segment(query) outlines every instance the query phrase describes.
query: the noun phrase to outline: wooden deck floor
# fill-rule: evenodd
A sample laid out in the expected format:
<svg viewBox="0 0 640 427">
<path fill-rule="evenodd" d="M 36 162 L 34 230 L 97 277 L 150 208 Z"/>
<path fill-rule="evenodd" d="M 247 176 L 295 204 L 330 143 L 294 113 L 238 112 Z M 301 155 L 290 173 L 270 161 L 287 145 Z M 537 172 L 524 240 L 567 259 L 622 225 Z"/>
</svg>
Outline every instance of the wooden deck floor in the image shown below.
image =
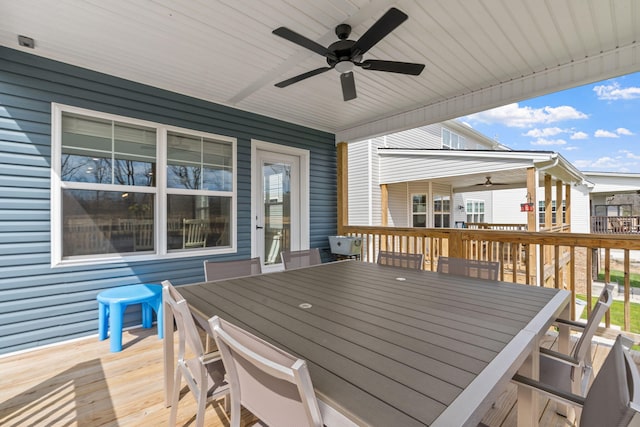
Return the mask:
<svg viewBox="0 0 640 427">
<path fill-rule="evenodd" d="M 109 353 L 109 340 L 100 342 L 95 337 L 0 358 L 0 426 L 146 426 L 167 425 L 170 410 L 164 406 L 162 371 L 162 342 L 152 329 L 133 329 L 123 334 L 124 351 L 117 353 Z M 511 385 L 500 397 L 482 421 L 489 426 L 516 427 L 516 401 L 515 386 Z M 195 425 L 195 401 L 185 386 L 178 413 L 178 426 Z M 540 426 L 569 426 L 566 419 L 555 414 L 554 403 L 541 402 Z M 221 403 L 207 406 L 205 425 L 214 427 L 230 425 Z M 608 350 L 607 344 L 594 345 L 595 356 L 595 368 L 599 367 Z M 250 413 L 244 412 L 244 419 L 248 424 L 253 418 Z M 545 340 L 547 346 L 553 346 L 554 339 L 550 336 Z"/>
</svg>

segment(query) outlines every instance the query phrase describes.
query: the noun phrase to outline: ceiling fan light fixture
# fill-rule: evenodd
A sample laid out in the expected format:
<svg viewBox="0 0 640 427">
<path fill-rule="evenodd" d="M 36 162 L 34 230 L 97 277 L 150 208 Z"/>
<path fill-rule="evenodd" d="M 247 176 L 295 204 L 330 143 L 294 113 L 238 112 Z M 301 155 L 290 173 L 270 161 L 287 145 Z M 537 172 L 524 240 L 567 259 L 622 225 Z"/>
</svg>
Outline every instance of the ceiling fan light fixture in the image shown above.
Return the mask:
<svg viewBox="0 0 640 427">
<path fill-rule="evenodd" d="M 326 47 L 286 27 L 275 28 L 272 33 L 324 57 L 328 66 L 317 68 L 274 84 L 281 89 L 334 68 L 339 73 L 344 101 L 348 101 L 356 98 L 356 93 L 353 69 L 356 65 L 366 70 L 378 71 L 416 76 L 420 74 L 426 65 L 421 64 L 387 60 L 378 60 L 370 59 L 363 62 L 361 57 L 396 28 L 408 19 L 408 15 L 393 6 L 362 34 L 358 40 L 350 40 L 351 26 L 343 23 L 336 26 L 335 31 L 339 40 Z"/>
<path fill-rule="evenodd" d="M 352 71 L 354 67 L 354 63 L 348 60 L 344 60 L 337 63 L 334 68 L 337 71 L 341 74 L 345 73 L 350 72 Z"/>
</svg>

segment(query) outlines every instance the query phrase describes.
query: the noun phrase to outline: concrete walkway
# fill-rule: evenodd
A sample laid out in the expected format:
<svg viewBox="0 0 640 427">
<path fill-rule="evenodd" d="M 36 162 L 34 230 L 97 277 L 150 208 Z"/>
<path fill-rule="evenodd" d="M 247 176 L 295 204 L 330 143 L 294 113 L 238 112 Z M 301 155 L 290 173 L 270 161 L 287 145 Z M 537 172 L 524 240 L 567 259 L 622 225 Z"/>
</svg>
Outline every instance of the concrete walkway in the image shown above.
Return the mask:
<svg viewBox="0 0 640 427">
<path fill-rule="evenodd" d="M 624 300 L 624 284 L 618 284 L 613 291 L 613 296 L 614 300 Z M 592 286 L 592 296 L 598 296 L 602 290 L 604 286 L 604 282 L 597 281 L 593 281 Z M 640 303 L 640 289 L 632 287 L 630 289 L 630 301 L 633 302 Z"/>
</svg>

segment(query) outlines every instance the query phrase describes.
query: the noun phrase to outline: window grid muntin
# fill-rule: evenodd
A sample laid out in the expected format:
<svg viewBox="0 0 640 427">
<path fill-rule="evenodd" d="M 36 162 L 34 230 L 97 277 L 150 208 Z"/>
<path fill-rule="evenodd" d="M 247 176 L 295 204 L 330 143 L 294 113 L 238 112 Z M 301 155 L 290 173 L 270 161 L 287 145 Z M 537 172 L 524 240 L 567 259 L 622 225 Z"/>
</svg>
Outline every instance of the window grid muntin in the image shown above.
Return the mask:
<svg viewBox="0 0 640 427">
<path fill-rule="evenodd" d="M 127 191 L 155 194 L 154 231 L 158 245 L 153 255 L 131 257 L 132 260 L 152 259 L 167 255 L 166 244 L 166 199 L 167 189 L 164 185 L 165 179 L 163 167 L 166 167 L 166 153 L 159 149 L 154 150 L 158 169 L 156 178 L 158 183 L 157 187 L 127 186 L 112 184 L 65 181 L 60 180 L 62 148 L 63 113 L 80 117 L 119 123 L 135 127 L 139 126 L 156 130 L 156 146 L 166 148 L 166 134 L 171 131 L 226 142 L 231 155 L 229 169 L 230 191 L 204 191 L 204 194 L 228 197 L 231 207 L 229 223 L 234 224 L 236 220 L 236 151 L 237 139 L 198 131 L 167 126 L 155 123 L 78 108 L 52 103 L 53 155 L 52 167 L 55 172 L 52 177 L 52 206 L 58 213 L 62 213 L 62 193 L 64 189 L 77 189 Z M 55 215 L 52 221 L 52 266 L 111 262 L 115 259 L 120 259 L 128 254 L 116 254 L 62 258 L 62 215 Z M 221 250 L 207 249 L 202 253 L 232 253 L 236 251 L 236 229 L 231 229 L 231 245 Z M 172 257 L 192 256 L 197 253 L 190 250 L 170 253 Z M 87 261 L 75 259 L 87 258 Z M 202 194 L 202 189 L 196 192 Z M 182 193 L 177 189 L 176 193 Z"/>
</svg>

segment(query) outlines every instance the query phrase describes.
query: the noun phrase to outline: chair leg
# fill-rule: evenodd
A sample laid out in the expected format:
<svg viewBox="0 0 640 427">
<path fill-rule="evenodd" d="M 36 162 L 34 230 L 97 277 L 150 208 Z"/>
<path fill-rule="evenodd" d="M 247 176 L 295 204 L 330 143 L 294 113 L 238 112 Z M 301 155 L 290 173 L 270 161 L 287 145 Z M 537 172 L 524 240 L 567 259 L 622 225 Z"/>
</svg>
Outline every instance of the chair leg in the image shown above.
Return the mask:
<svg viewBox="0 0 640 427">
<path fill-rule="evenodd" d="M 109 316 L 108 309 L 108 305 L 101 302 L 99 302 L 99 340 L 105 340 L 108 335 L 108 320 Z"/>
<path fill-rule="evenodd" d="M 156 299 L 155 308 L 157 320 L 158 335 L 159 339 L 163 339 L 164 337 L 164 322 L 163 305 L 162 298 L 160 297 Z"/>
<path fill-rule="evenodd" d="M 181 372 L 179 367 L 176 367 L 175 373 L 174 386 L 172 396 L 170 417 L 169 424 L 170 427 L 174 427 L 176 425 L 177 415 L 177 411 L 179 399 L 181 384 Z"/>
<path fill-rule="evenodd" d="M 123 317 L 124 309 L 122 304 L 118 303 L 114 303 L 109 305 L 109 317 L 110 339 L 110 352 L 118 352 L 122 350 L 122 339 Z"/>
<path fill-rule="evenodd" d="M 230 395 L 228 394 L 226 394 L 223 399 L 224 399 L 224 409 L 227 414 L 230 414 L 231 410 L 231 402 Z"/>
<path fill-rule="evenodd" d="M 142 314 L 142 324 L 143 328 L 151 328 L 152 326 L 152 308 L 150 304 L 151 303 L 144 302 L 141 304 Z"/>
<path fill-rule="evenodd" d="M 196 417 L 196 427 L 204 427 L 204 418 L 207 400 L 207 390 L 200 390 L 198 397 L 197 395 L 198 401 L 198 405 Z"/>
<path fill-rule="evenodd" d="M 230 407 L 231 405 L 230 418 L 230 427 L 240 427 L 241 417 L 241 406 L 239 398 L 236 397 L 232 391 L 229 395 L 231 402 Z"/>
</svg>

